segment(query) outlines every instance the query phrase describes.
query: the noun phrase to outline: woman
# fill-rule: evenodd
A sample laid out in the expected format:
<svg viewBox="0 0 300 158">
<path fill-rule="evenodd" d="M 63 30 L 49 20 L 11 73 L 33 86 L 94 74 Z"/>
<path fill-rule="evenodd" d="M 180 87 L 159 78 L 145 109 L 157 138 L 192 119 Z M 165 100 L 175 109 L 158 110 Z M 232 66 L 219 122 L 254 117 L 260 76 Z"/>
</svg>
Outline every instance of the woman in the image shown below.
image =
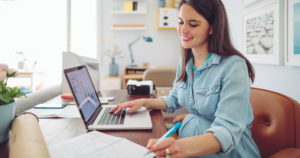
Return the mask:
<svg viewBox="0 0 300 158">
<path fill-rule="evenodd" d="M 167 112 L 171 112 L 182 107 L 186 109 L 190 112 L 185 118 L 179 131 L 179 139 L 168 138 L 156 144 L 157 139 L 150 139 L 147 146 L 150 151 L 156 153 L 157 157 L 164 157 L 167 152 L 171 152 L 171 157 L 200 157 L 211 158 L 224 157 L 228 158 L 243 157 L 255 158 L 260 156 L 259 151 L 251 136 L 251 131 L 249 126 L 253 120 L 253 114 L 249 99 L 251 91 L 250 80 L 253 82 L 255 76 L 253 67 L 249 61 L 240 53 L 234 48 L 230 40 L 228 21 L 225 9 L 221 0 L 182 0 L 179 6 L 179 21 L 177 30 L 181 39 L 183 49 L 182 60 L 178 65 L 177 73 L 173 88 L 168 97 L 164 97 L 157 99 L 142 99 L 120 104 L 110 111 L 116 114 L 122 109 L 127 108 L 129 112 L 136 111 L 142 107 L 150 109 L 159 109 Z"/>
</svg>

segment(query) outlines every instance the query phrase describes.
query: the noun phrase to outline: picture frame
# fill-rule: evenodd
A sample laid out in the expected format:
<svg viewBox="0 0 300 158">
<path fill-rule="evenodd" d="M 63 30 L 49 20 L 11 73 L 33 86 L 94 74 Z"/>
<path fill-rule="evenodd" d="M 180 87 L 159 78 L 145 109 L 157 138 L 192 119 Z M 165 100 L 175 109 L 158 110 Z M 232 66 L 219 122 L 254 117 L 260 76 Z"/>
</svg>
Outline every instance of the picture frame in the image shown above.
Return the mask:
<svg viewBox="0 0 300 158">
<path fill-rule="evenodd" d="M 285 14 L 286 18 L 285 23 L 285 64 L 287 65 L 296 66 L 300 66 L 300 16 L 299 18 L 300 12 L 300 0 L 285 0 L 286 9 Z M 294 16 L 297 15 L 299 16 Z"/>
<path fill-rule="evenodd" d="M 278 65 L 284 65 L 284 0 L 276 0 L 264 5 L 259 7 L 242 15 L 242 53 L 248 58 L 250 62 L 255 63 L 261 64 Z"/>
<path fill-rule="evenodd" d="M 252 4 L 263 0 L 242 0 L 242 7 L 246 7 Z"/>
</svg>

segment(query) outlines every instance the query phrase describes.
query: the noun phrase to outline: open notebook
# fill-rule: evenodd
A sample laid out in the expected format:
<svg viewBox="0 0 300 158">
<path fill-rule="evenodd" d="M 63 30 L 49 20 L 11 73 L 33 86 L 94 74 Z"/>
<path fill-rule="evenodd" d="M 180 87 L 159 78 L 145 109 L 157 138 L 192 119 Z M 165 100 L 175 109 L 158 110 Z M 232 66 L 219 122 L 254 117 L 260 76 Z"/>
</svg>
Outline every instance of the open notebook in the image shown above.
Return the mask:
<svg viewBox="0 0 300 158">
<path fill-rule="evenodd" d="M 97 131 L 93 131 L 76 137 L 49 147 L 48 148 L 51 158 L 100 158 L 98 157 L 105 158 L 151 158 L 155 156 L 154 152 L 149 154 L 144 157 L 148 150 L 144 147 L 134 143 L 124 138 L 117 137 L 111 136 Z"/>
</svg>

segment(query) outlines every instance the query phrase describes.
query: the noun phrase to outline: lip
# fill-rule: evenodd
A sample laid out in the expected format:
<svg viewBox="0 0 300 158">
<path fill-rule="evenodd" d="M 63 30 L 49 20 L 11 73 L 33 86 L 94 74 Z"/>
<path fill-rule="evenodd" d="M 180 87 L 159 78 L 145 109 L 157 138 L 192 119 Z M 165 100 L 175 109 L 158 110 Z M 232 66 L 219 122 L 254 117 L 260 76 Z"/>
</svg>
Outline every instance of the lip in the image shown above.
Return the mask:
<svg viewBox="0 0 300 158">
<path fill-rule="evenodd" d="M 194 38 L 189 38 L 189 37 L 181 36 L 182 41 L 187 42 Z M 185 38 L 184 38 L 185 37 Z M 187 39 L 186 39 L 187 38 Z"/>
</svg>

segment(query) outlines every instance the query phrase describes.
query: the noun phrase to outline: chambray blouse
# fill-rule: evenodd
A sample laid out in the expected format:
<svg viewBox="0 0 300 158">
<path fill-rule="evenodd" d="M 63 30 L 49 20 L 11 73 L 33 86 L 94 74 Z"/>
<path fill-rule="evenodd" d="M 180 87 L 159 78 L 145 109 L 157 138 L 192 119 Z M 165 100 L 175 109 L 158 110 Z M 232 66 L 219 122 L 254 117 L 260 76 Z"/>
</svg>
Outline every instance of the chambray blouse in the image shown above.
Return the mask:
<svg viewBox="0 0 300 158">
<path fill-rule="evenodd" d="M 251 136 L 250 124 L 253 120 L 253 112 L 249 100 L 251 89 L 250 80 L 246 63 L 244 59 L 235 55 L 225 58 L 213 53 L 212 55 L 202 66 L 198 68 L 193 78 L 191 65 L 193 64 L 191 60 L 187 63 L 186 69 L 187 77 L 187 83 L 181 81 L 177 82 L 176 81 L 180 74 L 181 68 L 181 62 L 179 62 L 177 70 L 176 78 L 173 84 L 173 90 L 170 91 L 169 96 L 162 97 L 168 107 L 165 112 L 172 113 L 177 109 L 184 108 L 190 112 L 185 118 L 179 131 L 179 139 L 182 138 L 191 137 L 204 134 L 211 131 L 220 143 L 222 150 L 218 153 L 202 156 L 200 158 L 245 158 L 256 158 L 260 157 L 259 151 Z"/>
</svg>

